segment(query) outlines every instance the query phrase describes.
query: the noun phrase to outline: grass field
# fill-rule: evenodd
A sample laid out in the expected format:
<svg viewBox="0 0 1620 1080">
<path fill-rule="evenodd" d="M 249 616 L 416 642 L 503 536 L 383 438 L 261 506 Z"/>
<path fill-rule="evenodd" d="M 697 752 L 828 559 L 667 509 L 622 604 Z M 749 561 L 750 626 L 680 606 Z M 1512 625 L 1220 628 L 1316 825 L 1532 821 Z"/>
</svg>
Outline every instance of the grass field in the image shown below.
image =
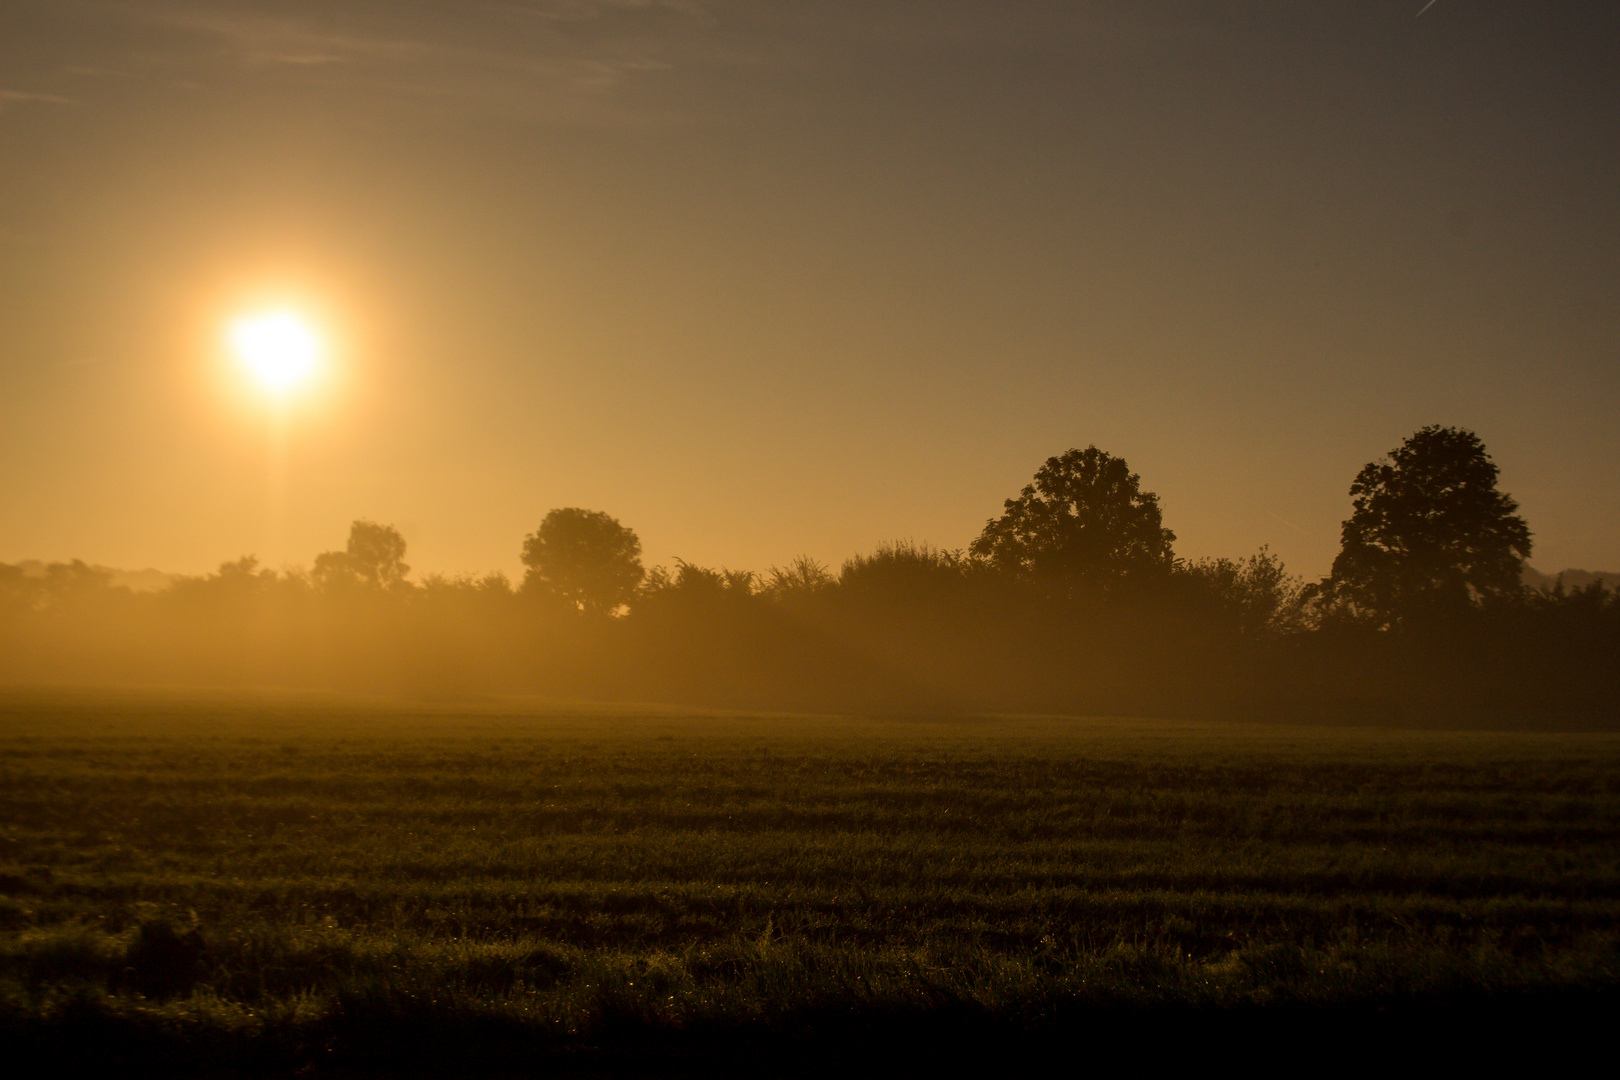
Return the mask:
<svg viewBox="0 0 1620 1080">
<path fill-rule="evenodd" d="M 402 705 L 337 698 L 4 691 L 0 696 L 0 1034 L 18 1053 L 172 1071 L 519 1070 L 539 1062 L 565 1072 L 820 1072 L 852 1059 L 897 1072 L 1071 1048 L 1081 1062 L 1112 1053 L 1151 1063 L 1276 1036 L 1464 1029 L 1487 1041 L 1507 1018 L 1576 1036 L 1620 998 L 1620 737 L 1056 718 L 947 720 L 688 715 L 652 710 L 562 710 L 508 703 Z"/>
</svg>

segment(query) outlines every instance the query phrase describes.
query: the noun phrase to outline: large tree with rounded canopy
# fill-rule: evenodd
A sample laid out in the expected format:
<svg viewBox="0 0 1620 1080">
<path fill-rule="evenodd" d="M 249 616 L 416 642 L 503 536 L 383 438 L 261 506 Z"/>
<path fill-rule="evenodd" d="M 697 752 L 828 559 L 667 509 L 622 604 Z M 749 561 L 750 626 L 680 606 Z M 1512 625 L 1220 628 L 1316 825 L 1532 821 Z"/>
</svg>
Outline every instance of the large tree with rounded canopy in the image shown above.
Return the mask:
<svg viewBox="0 0 1620 1080">
<path fill-rule="evenodd" d="M 1016 499 L 1006 499 L 1001 517 L 989 520 L 969 551 L 1003 570 L 1028 579 L 1052 583 L 1067 593 L 1077 588 L 1107 592 L 1123 584 L 1162 577 L 1174 569 L 1173 532 L 1163 527 L 1157 495 L 1140 490 L 1140 477 L 1130 471 L 1125 461 L 1092 446 L 1048 459 Z"/>
<path fill-rule="evenodd" d="M 525 537 L 521 559 L 527 568 L 523 590 L 556 596 L 574 608 L 592 615 L 609 615 L 630 601 L 644 574 L 640 559 L 641 545 L 635 533 L 604 512 L 575 508 L 551 509 L 536 532 Z"/>
<path fill-rule="evenodd" d="M 1519 596 L 1523 564 L 1531 549 L 1531 534 L 1513 498 L 1497 489 L 1498 470 L 1477 434 L 1457 427 L 1428 426 L 1413 434 L 1387 456 L 1363 467 L 1352 485 L 1353 513 L 1342 525 L 1341 549 L 1329 577 L 1317 590 L 1330 610 L 1382 627 L 1468 611 L 1485 603 Z"/>
</svg>

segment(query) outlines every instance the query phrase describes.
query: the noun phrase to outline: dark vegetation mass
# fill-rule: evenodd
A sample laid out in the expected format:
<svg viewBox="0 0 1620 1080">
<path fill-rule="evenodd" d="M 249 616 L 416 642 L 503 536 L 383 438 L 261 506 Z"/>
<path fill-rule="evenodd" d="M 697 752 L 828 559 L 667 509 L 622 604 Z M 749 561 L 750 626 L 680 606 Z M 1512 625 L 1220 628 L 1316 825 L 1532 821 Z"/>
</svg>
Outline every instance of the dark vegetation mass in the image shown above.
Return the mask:
<svg viewBox="0 0 1620 1080">
<path fill-rule="evenodd" d="M 637 535 L 606 513 L 576 508 L 554 509 L 520 545 L 526 575 L 516 587 L 503 576 L 410 579 L 404 539 L 389 525 L 355 521 L 345 549 L 318 554 L 310 572 L 264 569 L 251 555 L 153 594 L 130 594 L 84 563 L 54 564 L 39 575 L 0 565 L 0 678 L 11 682 L 260 685 L 414 693 L 518 692 L 568 699 L 674 702 L 751 709 L 1012 711 L 1393 719 L 1591 726 L 1612 723 L 1619 697 L 1612 662 L 1620 650 L 1620 598 L 1599 579 L 1578 588 L 1525 586 L 1531 535 L 1478 437 L 1458 428 L 1427 427 L 1356 476 L 1340 554 L 1328 579 L 1306 585 L 1266 550 L 1242 559 L 1178 559 L 1156 498 L 1120 459 L 1091 446 L 1050 459 L 965 551 L 899 541 L 847 560 L 837 573 L 807 557 L 757 573 L 684 563 L 644 572 Z"/>
<path fill-rule="evenodd" d="M 609 709 L 550 713 L 499 706 L 368 705 L 345 698 L 7 691 L 0 699 L 0 1033 L 9 1058 L 109 1072 L 294 1075 L 633 1075 L 1019 1075 L 1056 1060 L 1072 1071 L 1174 1072 L 1232 1059 L 1251 1071 L 1329 1072 L 1409 1060 L 1417 1037 L 1451 1067 L 1531 1045 L 1547 1069 L 1573 1048 L 1604 1046 L 1620 979 L 1620 745 L 1611 733 L 1442 732 L 1199 721 L 750 717 Z"/>
<path fill-rule="evenodd" d="M 1049 459 L 964 552 L 893 542 L 831 570 L 807 558 L 759 573 L 677 564 L 645 572 L 636 533 L 600 510 L 554 509 L 521 544 L 524 579 L 412 577 L 399 531 L 364 520 L 306 573 L 265 570 L 250 556 L 152 594 L 126 592 L 83 563 L 0 568 L 0 792 L 0 1046 L 41 1071 L 215 1075 L 1023 1075 L 1062 1061 L 1069 1071 L 1183 1072 L 1230 1060 L 1249 1070 L 1367 1071 L 1425 1041 L 1446 1065 L 1500 1064 L 1514 1047 L 1555 1068 L 1558 1050 L 1598 1046 L 1620 997 L 1620 736 L 1614 733 L 1620 601 L 1603 583 L 1525 585 L 1532 536 L 1477 437 L 1460 429 L 1426 428 L 1356 477 L 1341 552 L 1328 579 L 1306 585 L 1266 551 L 1243 559 L 1180 560 L 1156 499 L 1122 461 L 1092 446 Z"/>
</svg>

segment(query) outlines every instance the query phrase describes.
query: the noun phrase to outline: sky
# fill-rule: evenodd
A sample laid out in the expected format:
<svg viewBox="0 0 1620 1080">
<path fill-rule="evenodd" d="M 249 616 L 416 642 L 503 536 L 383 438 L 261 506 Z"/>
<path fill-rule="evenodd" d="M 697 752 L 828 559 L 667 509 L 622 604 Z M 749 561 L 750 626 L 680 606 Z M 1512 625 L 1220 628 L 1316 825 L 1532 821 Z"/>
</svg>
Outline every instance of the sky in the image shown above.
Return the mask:
<svg viewBox="0 0 1620 1080">
<path fill-rule="evenodd" d="M 1534 534 L 1534 566 L 1620 571 L 1620 38 L 1620 4 L 1362 0 L 1287 3 L 987 0 L 460 0 L 0 0 L 0 561 L 65 560 L 197 574 L 250 552 L 274 566 L 308 565 L 362 517 L 400 528 L 417 572 L 520 572 L 521 542 L 553 507 L 602 509 L 639 533 L 647 562 L 762 569 L 807 554 L 831 565 L 897 538 L 964 548 L 1049 456 L 1093 444 L 1124 459 L 1158 497 L 1182 557 L 1245 556 L 1265 545 L 1308 579 L 1328 572 L 1356 472 L 1428 423 L 1477 431 Z M 224 342 L 232 318 L 284 306 L 299 310 L 327 342 L 322 376 L 280 405 L 251 389 Z"/>
</svg>

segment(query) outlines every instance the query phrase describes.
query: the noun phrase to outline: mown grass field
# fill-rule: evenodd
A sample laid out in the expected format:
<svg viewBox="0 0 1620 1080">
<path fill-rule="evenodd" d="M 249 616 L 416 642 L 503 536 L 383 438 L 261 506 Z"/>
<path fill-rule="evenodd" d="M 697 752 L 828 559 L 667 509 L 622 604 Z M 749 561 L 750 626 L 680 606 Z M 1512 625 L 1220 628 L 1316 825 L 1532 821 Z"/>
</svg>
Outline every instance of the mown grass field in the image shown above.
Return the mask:
<svg viewBox="0 0 1620 1080">
<path fill-rule="evenodd" d="M 636 709 L 561 710 L 514 704 L 404 705 L 318 697 L 0 692 L 0 1033 L 15 1054 L 163 1071 L 511 1070 L 818 1073 L 856 1061 L 897 1073 L 1071 1050 L 1079 1063 L 1122 1054 L 1142 1065 L 1241 1044 L 1251 1059 L 1282 1032 L 1348 1040 L 1337 1060 L 1382 1037 L 1453 1029 L 1489 1041 L 1507 1018 L 1575 1038 L 1620 1001 L 1620 736 L 1224 724 L 1122 719 L 872 719 L 690 715 Z"/>
</svg>

